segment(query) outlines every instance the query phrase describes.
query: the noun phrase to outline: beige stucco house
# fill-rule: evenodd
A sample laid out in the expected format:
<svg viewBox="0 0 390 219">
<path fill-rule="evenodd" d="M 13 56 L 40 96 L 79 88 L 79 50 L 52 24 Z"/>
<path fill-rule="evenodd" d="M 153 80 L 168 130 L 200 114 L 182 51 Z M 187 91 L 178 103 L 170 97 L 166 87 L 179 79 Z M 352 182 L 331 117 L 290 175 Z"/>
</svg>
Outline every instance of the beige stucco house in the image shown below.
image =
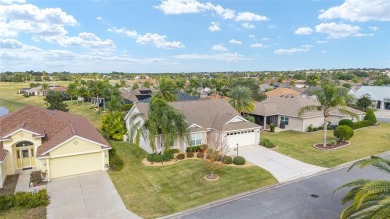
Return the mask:
<svg viewBox="0 0 390 219">
<path fill-rule="evenodd" d="M 308 126 L 312 125 L 315 127 L 323 126 L 324 119 L 322 111 L 308 112 L 299 117 L 298 112 L 302 107 L 310 105 L 319 105 L 318 101 L 311 99 L 293 95 L 283 95 L 276 97 L 272 97 L 261 102 L 255 102 L 255 108 L 251 114 L 255 117 L 255 122 L 263 126 L 267 129 L 271 123 L 278 127 L 283 127 L 283 123 L 285 129 L 303 132 L 307 131 Z M 345 115 L 337 110 L 332 110 L 327 120 L 336 126 L 341 119 L 346 119 L 357 120 L 349 115 Z M 346 109 L 356 114 L 357 114 L 359 120 L 364 119 L 364 112 L 348 107 Z"/>
<path fill-rule="evenodd" d="M 109 144 L 100 134 L 86 118 L 57 110 L 49 110 L 33 106 L 26 106 L 10 114 L 0 117 L 0 187 L 1 189 L 7 175 L 15 174 L 26 169 L 33 169 L 40 170 L 46 174 L 46 179 L 50 179 L 89 172 L 107 170 L 109 162 L 109 157 L 108 152 L 111 148 Z"/>
<path fill-rule="evenodd" d="M 176 148 L 184 152 L 188 146 L 196 146 L 204 144 L 207 144 L 208 139 L 211 139 L 211 136 L 218 136 L 218 138 L 223 140 L 229 148 L 236 148 L 237 146 L 241 146 L 259 144 L 260 140 L 260 132 L 261 126 L 248 121 L 243 117 L 224 99 L 213 99 L 209 100 L 203 99 L 200 100 L 173 102 L 168 103 L 176 109 L 182 112 L 188 125 L 189 142 L 182 137 L 177 136 L 171 148 Z M 130 131 L 133 125 L 139 121 L 142 125 L 148 118 L 149 103 L 136 103 L 126 115 L 125 118 L 126 126 L 129 131 L 128 134 L 130 138 L 135 139 L 135 132 L 132 137 Z M 149 153 L 152 153 L 149 140 L 146 135 L 141 135 L 140 140 L 140 147 Z M 159 153 L 163 148 L 163 136 L 159 136 L 155 140 L 156 149 Z M 141 112 L 143 116 L 133 121 L 132 116 Z"/>
</svg>

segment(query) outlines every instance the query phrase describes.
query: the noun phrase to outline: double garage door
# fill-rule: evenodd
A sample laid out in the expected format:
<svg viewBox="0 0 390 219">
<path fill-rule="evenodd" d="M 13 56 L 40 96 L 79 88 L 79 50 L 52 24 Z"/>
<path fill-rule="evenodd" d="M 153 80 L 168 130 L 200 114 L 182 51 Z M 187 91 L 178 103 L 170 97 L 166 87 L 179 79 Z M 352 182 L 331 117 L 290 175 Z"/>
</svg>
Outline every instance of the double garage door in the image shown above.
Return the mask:
<svg viewBox="0 0 390 219">
<path fill-rule="evenodd" d="M 52 158 L 50 160 L 50 164 L 51 178 L 55 178 L 73 175 L 85 173 L 94 171 L 103 170 L 102 152 L 97 153 L 93 153 L 77 155 L 64 157 Z"/>
<path fill-rule="evenodd" d="M 254 130 L 248 130 L 244 131 L 236 131 L 227 133 L 227 142 L 229 147 L 236 147 L 238 143 L 238 146 L 243 146 L 252 145 L 256 144 L 256 131 Z"/>
</svg>

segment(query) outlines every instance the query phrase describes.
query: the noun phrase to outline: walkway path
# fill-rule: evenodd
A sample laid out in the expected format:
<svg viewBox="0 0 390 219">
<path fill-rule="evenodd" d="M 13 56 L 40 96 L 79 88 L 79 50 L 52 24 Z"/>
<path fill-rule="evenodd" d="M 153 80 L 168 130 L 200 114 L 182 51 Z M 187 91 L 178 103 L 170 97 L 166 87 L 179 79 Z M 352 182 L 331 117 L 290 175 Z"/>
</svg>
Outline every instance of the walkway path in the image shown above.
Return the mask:
<svg viewBox="0 0 390 219">
<path fill-rule="evenodd" d="M 326 170 L 326 168 L 321 167 L 305 163 L 284 155 L 273 150 L 257 145 L 253 145 L 251 146 L 245 146 L 239 148 L 239 155 L 245 157 L 249 161 L 254 164 L 268 171 L 280 182 L 284 182 L 300 178 L 320 172 Z"/>
<path fill-rule="evenodd" d="M 28 170 L 22 170 L 19 174 L 19 175 L 17 183 L 15 190 L 15 192 L 31 192 L 31 189 L 29 184 L 30 182 L 30 175 L 32 171 L 32 169 Z"/>
</svg>

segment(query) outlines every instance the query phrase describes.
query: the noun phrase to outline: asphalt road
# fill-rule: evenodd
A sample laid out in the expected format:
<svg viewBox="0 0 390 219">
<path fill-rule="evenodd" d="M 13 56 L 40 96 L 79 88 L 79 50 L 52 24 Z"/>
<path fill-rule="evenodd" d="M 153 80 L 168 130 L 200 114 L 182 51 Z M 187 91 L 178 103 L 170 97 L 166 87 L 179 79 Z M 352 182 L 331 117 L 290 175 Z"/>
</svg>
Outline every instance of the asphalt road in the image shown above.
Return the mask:
<svg viewBox="0 0 390 219">
<path fill-rule="evenodd" d="M 190 218 L 194 219 L 221 218 L 259 219 L 263 218 L 292 219 L 337 219 L 345 206 L 341 205 L 341 200 L 348 191 L 348 189 L 341 190 L 333 194 L 334 189 L 352 180 L 359 178 L 384 179 L 389 179 L 389 174 L 378 170 L 372 167 L 367 167 L 363 169 L 355 168 L 348 172 L 349 165 L 342 168 L 333 170 L 314 176 L 297 181 L 280 185 L 258 193 L 242 197 L 238 199 L 215 204 L 214 206 L 197 209 L 180 215 L 176 215 L 172 218 Z M 390 158 L 388 154 L 385 158 Z M 318 198 L 312 196 L 318 195 Z"/>
</svg>

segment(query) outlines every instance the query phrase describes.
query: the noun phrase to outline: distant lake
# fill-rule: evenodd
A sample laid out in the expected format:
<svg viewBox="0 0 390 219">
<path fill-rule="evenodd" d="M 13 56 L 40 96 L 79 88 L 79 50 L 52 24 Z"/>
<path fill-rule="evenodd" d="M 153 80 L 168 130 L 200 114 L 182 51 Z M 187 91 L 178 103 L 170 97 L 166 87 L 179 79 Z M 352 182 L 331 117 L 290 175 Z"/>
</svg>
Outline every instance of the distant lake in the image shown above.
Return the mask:
<svg viewBox="0 0 390 219">
<path fill-rule="evenodd" d="M 9 110 L 7 108 L 0 106 L 0 116 L 1 116 L 5 115 L 9 113 Z"/>
</svg>

